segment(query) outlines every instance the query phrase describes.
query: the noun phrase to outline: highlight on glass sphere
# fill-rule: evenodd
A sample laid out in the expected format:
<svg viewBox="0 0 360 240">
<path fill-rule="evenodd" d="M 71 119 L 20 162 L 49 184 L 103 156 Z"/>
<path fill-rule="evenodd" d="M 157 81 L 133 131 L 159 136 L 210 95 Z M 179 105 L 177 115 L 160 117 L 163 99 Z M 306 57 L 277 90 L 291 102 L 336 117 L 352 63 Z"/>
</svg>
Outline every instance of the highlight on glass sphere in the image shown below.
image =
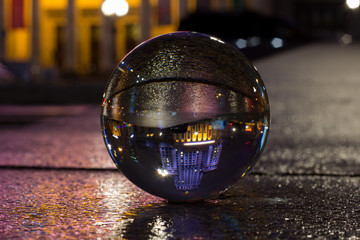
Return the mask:
<svg viewBox="0 0 360 240">
<path fill-rule="evenodd" d="M 103 137 L 108 151 L 116 165 L 131 182 L 149 193 L 173 202 L 181 202 L 201 200 L 216 196 L 248 174 L 258 160 L 263 151 L 269 131 L 270 117 L 270 109 L 265 85 L 256 69 L 240 51 L 231 45 L 215 37 L 204 34 L 191 32 L 175 32 L 153 38 L 141 44 L 131 51 L 119 64 L 111 75 L 104 93 L 101 118 Z"/>
</svg>

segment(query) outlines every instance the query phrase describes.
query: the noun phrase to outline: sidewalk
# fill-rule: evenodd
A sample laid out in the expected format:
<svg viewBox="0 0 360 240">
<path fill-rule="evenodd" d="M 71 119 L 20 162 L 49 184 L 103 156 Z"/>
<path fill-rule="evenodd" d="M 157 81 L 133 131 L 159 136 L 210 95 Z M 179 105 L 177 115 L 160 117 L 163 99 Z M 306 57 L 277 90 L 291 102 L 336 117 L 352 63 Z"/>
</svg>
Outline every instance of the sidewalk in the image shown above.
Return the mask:
<svg viewBox="0 0 360 240">
<path fill-rule="evenodd" d="M 267 146 L 253 173 L 217 198 L 194 204 L 170 204 L 137 188 L 116 170 L 105 148 L 100 131 L 100 104 L 49 105 L 37 107 L 18 105 L 0 105 L 0 238 L 109 238 L 142 239 L 152 238 L 165 239 L 253 239 L 284 238 L 288 239 L 311 238 L 337 239 L 341 238 L 360 239 L 360 113 L 359 108 L 360 70 L 358 66 L 360 59 L 360 45 L 341 46 L 333 44 L 314 44 L 254 62 L 267 86 L 270 99 L 272 124 Z"/>
</svg>

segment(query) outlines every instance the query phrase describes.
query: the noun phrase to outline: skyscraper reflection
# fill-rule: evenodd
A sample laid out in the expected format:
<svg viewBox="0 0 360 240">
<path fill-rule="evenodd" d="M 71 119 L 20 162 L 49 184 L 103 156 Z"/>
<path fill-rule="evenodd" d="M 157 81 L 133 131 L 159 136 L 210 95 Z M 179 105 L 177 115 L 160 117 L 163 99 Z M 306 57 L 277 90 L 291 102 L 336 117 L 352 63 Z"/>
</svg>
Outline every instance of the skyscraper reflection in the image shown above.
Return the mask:
<svg viewBox="0 0 360 240">
<path fill-rule="evenodd" d="M 171 179 L 173 185 L 178 191 L 182 191 L 186 194 L 192 190 L 200 189 L 203 176 L 209 172 L 213 172 L 217 170 L 221 159 L 224 140 L 238 141 L 251 148 L 258 148 L 260 143 L 253 140 L 264 133 L 266 125 L 262 120 L 256 121 L 236 121 L 214 120 L 201 121 L 168 128 L 148 128 L 113 120 L 108 122 L 106 128 L 111 129 L 112 136 L 107 137 L 110 145 L 116 142 L 116 146 L 110 146 L 111 154 L 117 159 L 121 159 L 116 163 L 120 166 L 125 158 L 125 164 L 130 158 L 137 168 L 144 167 L 149 160 L 144 159 L 143 152 L 150 148 L 158 153 L 148 156 L 153 162 L 153 157 L 157 158 L 158 165 L 149 167 L 148 172 L 155 171 L 157 176 L 163 179 Z M 239 139 L 240 134 L 244 139 Z M 226 155 L 230 153 L 222 153 Z"/>
<path fill-rule="evenodd" d="M 222 146 L 221 141 L 217 136 L 213 136 L 212 125 L 207 123 L 203 124 L 198 124 L 188 125 L 186 133 L 182 133 L 174 134 L 175 144 L 164 143 L 160 143 L 160 152 L 162 165 L 168 175 L 174 175 L 174 181 L 175 185 L 178 190 L 189 190 L 196 189 L 199 187 L 203 173 L 216 170 L 218 164 Z M 185 138 L 192 141 L 185 142 Z"/>
</svg>

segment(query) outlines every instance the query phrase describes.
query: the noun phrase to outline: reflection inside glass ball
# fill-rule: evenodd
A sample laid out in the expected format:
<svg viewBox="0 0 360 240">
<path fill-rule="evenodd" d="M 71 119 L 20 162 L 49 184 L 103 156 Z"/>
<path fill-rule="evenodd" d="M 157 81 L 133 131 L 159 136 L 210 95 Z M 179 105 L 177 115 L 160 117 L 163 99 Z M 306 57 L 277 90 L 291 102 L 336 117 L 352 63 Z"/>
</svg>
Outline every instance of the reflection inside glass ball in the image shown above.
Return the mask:
<svg viewBox="0 0 360 240">
<path fill-rule="evenodd" d="M 109 153 L 117 166 L 129 180 L 147 192 L 172 201 L 190 201 L 199 200 L 215 196 L 249 173 L 263 151 L 268 134 L 270 110 L 265 86 L 255 68 L 237 49 L 217 38 L 203 34 L 187 32 L 177 32 L 156 37 L 140 45 L 127 55 L 114 71 L 105 90 L 102 108 L 102 127 L 104 139 Z"/>
</svg>

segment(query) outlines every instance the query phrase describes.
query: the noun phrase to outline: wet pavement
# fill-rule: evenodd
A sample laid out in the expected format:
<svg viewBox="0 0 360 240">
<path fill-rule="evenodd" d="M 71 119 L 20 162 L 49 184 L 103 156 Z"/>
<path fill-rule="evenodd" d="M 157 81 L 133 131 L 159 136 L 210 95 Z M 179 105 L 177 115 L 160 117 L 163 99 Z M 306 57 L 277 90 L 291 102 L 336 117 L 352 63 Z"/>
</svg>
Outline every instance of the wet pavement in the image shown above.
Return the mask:
<svg viewBox="0 0 360 240">
<path fill-rule="evenodd" d="M 1 224 L 1 237 L 6 238 L 78 238 L 93 238 L 97 237 L 135 239 L 217 239 L 264 238 L 320 238 L 359 237 L 360 232 L 359 225 L 360 214 L 359 205 L 359 179 L 349 177 L 291 176 L 272 176 L 250 175 L 239 184 L 218 198 L 204 202 L 189 204 L 169 204 L 138 189 L 117 172 L 74 171 L 62 170 L 1 170 L 1 179 L 3 186 L 0 191 L 2 197 Z"/>
<path fill-rule="evenodd" d="M 317 238 L 336 239 L 343 238 L 360 239 L 360 156 L 359 149 L 360 137 L 359 108 L 360 70 L 357 65 L 360 60 L 360 45 L 313 44 L 267 58 L 255 62 L 268 89 L 271 107 L 271 131 L 265 151 L 251 174 L 217 198 L 190 204 L 170 204 L 159 198 L 149 195 L 133 185 L 122 175 L 118 173 L 105 148 L 100 131 L 100 106 L 92 104 L 44 106 L 0 105 L 0 238 L 69 238 L 182 239 L 282 239 Z"/>
</svg>

